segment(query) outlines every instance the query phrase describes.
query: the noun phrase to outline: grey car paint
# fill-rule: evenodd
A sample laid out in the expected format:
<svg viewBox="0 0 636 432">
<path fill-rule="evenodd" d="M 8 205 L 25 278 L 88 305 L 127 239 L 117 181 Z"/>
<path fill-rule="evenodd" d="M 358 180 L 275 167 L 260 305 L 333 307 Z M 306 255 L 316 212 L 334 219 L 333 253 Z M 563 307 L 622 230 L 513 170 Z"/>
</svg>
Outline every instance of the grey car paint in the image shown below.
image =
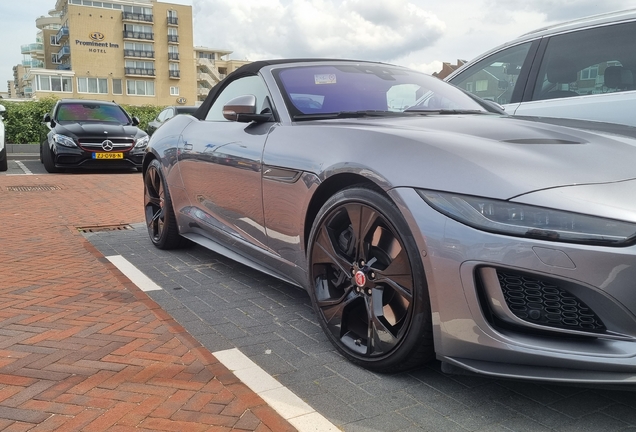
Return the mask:
<svg viewBox="0 0 636 432">
<path fill-rule="evenodd" d="M 579 382 L 636 382 L 636 301 L 631 282 L 636 279 L 636 246 L 612 247 L 564 243 L 514 237 L 481 231 L 452 220 L 430 207 L 415 190 L 421 188 L 508 200 L 636 222 L 636 206 L 629 200 L 636 187 L 636 141 L 629 138 L 496 115 L 469 115 L 292 122 L 272 76 L 272 70 L 282 66 L 264 66 L 260 72 L 269 89 L 279 120 L 265 123 L 205 122 L 186 115 L 177 117 L 153 135 L 144 166 L 153 158 L 159 158 L 168 182 L 180 234 L 210 248 L 296 285 L 307 287 L 307 247 L 312 201 L 335 178 L 349 183 L 353 177 L 372 182 L 384 190 L 403 213 L 421 255 L 429 289 L 436 356 L 446 364 L 496 376 Z M 550 329 L 551 333 L 516 331 L 493 325 L 484 309 L 484 301 L 492 305 L 498 320 L 514 322 L 516 318 L 502 302 L 494 268 L 540 275 L 569 287 L 601 316 L 610 331 L 601 336 L 565 329 Z M 480 283 L 487 298 L 479 299 Z"/>
</svg>

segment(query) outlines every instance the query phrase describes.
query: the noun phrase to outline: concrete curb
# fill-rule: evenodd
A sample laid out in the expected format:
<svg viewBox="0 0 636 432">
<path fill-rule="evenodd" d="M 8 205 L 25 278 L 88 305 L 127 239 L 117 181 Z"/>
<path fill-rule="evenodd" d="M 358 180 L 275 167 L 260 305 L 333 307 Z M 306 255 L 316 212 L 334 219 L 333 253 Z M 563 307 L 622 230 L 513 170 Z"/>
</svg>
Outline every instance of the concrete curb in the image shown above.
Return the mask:
<svg viewBox="0 0 636 432">
<path fill-rule="evenodd" d="M 38 144 L 6 144 L 7 159 L 12 160 L 26 160 L 39 159 L 40 147 Z"/>
</svg>

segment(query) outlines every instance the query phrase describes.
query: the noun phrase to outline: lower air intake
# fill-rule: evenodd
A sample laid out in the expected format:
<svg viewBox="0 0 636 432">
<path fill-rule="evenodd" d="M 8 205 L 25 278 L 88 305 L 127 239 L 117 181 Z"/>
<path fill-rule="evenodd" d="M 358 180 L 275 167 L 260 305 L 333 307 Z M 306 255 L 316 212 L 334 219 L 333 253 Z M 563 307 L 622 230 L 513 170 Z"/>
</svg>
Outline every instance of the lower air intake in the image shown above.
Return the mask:
<svg viewBox="0 0 636 432">
<path fill-rule="evenodd" d="M 584 331 L 601 332 L 607 329 L 599 317 L 583 302 L 554 283 L 523 275 L 507 272 L 497 271 L 498 279 L 507 305 L 514 315 L 523 320 L 536 324 L 553 327 Z"/>
</svg>

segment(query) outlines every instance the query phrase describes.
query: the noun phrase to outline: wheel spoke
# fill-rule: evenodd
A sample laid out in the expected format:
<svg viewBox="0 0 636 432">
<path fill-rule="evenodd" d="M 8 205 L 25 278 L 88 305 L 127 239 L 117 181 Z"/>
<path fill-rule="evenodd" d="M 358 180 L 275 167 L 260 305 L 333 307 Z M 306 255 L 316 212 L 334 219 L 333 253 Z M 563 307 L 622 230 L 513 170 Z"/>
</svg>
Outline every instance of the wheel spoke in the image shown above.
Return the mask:
<svg viewBox="0 0 636 432">
<path fill-rule="evenodd" d="M 407 254 L 404 248 L 400 248 L 399 253 L 394 257 L 392 259 L 389 265 L 383 270 L 376 269 L 372 267 L 376 274 L 376 278 L 375 282 L 379 284 L 387 284 L 410 303 L 413 299 L 413 281 L 411 273 L 411 269 Z"/>
<path fill-rule="evenodd" d="M 333 335 L 340 339 L 343 335 L 343 322 L 346 318 L 345 308 L 359 297 L 354 294 L 352 290 L 348 290 L 346 294 L 340 299 L 332 301 L 326 301 L 318 302 L 318 306 L 321 310 L 328 328 Z"/>
<path fill-rule="evenodd" d="M 334 264 L 341 272 L 349 274 L 351 270 L 351 263 L 339 254 L 329 233 L 329 229 L 325 226 L 322 226 L 316 239 L 312 257 L 314 264 Z"/>
<path fill-rule="evenodd" d="M 356 261 L 368 259 L 368 251 L 369 247 L 365 239 L 379 216 L 377 212 L 369 207 L 359 204 L 348 204 L 344 206 L 351 222 L 356 241 Z"/>
<path fill-rule="evenodd" d="M 368 353 L 376 355 L 386 353 L 395 347 L 399 340 L 387 326 L 385 323 L 383 300 L 383 290 L 378 288 L 374 288 L 367 304 L 369 315 L 368 338 L 369 343 L 367 347 Z"/>
</svg>

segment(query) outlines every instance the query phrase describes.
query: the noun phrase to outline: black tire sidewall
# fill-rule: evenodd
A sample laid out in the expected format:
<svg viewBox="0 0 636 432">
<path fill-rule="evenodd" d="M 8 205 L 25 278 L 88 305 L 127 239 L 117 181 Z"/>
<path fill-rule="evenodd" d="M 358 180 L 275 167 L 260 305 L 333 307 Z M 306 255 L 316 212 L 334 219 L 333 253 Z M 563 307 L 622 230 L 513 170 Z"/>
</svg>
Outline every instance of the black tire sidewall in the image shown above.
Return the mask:
<svg viewBox="0 0 636 432">
<path fill-rule="evenodd" d="M 147 173 L 153 169 L 157 171 L 164 190 L 164 203 L 163 207 L 164 215 L 164 221 L 163 230 L 160 234 L 158 240 L 154 237 L 148 224 L 148 220 L 145 221 L 148 228 L 148 232 L 151 242 L 157 247 L 161 249 L 170 249 L 178 247 L 180 237 L 177 231 L 178 231 L 173 209 L 170 195 L 164 175 L 161 168 L 161 164 L 157 159 L 153 159 L 149 164 L 144 173 L 144 197 L 147 193 L 146 187 L 146 179 Z M 144 214 L 146 214 L 145 209 L 144 210 Z"/>
<path fill-rule="evenodd" d="M 0 172 L 3 172 L 8 170 L 8 162 L 6 150 L 6 147 L 0 151 Z"/>
<path fill-rule="evenodd" d="M 323 205 L 316 218 L 311 230 L 307 252 L 308 274 L 308 288 L 312 303 L 321 326 L 330 340 L 343 355 L 353 362 L 371 370 L 384 371 L 398 371 L 403 369 L 400 365 L 410 364 L 410 356 L 423 347 L 417 346 L 422 343 L 423 336 L 429 341 L 430 351 L 421 356 L 425 361 L 431 359 L 434 354 L 432 348 L 432 321 L 429 295 L 423 265 L 419 257 L 418 249 L 407 223 L 397 207 L 388 198 L 376 191 L 363 187 L 355 187 L 340 191 L 334 195 Z M 344 347 L 328 328 L 316 301 L 311 260 L 311 255 L 317 231 L 336 208 L 348 203 L 357 203 L 366 205 L 376 210 L 392 225 L 392 229 L 398 234 L 406 250 L 411 267 L 414 285 L 412 307 L 406 332 L 399 345 L 388 354 L 374 358 L 364 357 L 351 352 Z"/>
</svg>

